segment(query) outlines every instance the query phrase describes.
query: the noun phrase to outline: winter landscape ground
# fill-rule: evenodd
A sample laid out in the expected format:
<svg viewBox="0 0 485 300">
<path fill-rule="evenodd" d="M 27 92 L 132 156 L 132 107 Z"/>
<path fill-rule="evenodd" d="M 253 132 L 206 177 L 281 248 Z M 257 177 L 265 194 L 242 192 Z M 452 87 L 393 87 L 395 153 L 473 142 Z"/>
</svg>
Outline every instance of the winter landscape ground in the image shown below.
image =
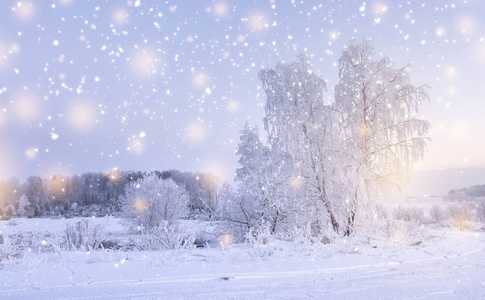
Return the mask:
<svg viewBox="0 0 485 300">
<path fill-rule="evenodd" d="M 328 298 L 351 299 L 374 298 L 422 299 L 481 299 L 485 294 L 485 225 L 470 221 L 466 231 L 460 231 L 456 224 L 442 220 L 441 225 L 429 223 L 418 231 L 402 232 L 397 229 L 387 238 L 383 236 L 365 239 L 351 237 L 329 244 L 320 244 L 272 239 L 262 243 L 225 244 L 224 240 L 199 248 L 192 247 L 165 251 L 126 251 L 109 249 L 93 251 L 64 251 L 46 250 L 54 243 L 47 238 L 55 233 L 62 234 L 67 223 L 74 224 L 81 219 L 31 219 L 21 218 L 0 222 L 1 230 L 4 236 L 29 232 L 40 238 L 45 238 L 35 250 L 23 249 L 22 258 L 13 258 L 0 266 L 0 299 L 41 299 L 64 298 L 75 299 L 110 298 L 215 299 L 297 299 L 308 298 L 319 299 Z M 105 226 L 104 238 L 127 237 L 129 233 L 124 224 L 126 220 L 118 218 L 93 218 L 91 222 Z M 194 233 L 203 229 L 210 232 L 210 222 L 184 221 L 184 226 Z M 431 218 L 428 214 L 431 203 L 420 203 L 425 210 L 425 218 Z M 449 204 L 441 202 L 444 212 Z M 440 203 L 439 199 L 434 199 L 433 204 Z"/>
</svg>

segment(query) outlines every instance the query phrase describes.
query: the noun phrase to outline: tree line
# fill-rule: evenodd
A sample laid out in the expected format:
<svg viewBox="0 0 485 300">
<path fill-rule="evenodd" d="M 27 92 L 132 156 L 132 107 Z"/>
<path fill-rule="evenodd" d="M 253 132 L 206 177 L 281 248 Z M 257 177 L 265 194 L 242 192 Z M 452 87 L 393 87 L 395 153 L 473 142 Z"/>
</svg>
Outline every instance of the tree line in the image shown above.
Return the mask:
<svg viewBox="0 0 485 300">
<path fill-rule="evenodd" d="M 126 186 L 152 175 L 160 179 L 171 179 L 178 185 L 182 187 L 187 191 L 189 208 L 192 213 L 202 213 L 210 215 L 218 205 L 221 183 L 219 178 L 213 173 L 197 172 L 195 173 L 172 170 L 147 172 L 114 170 L 107 172 L 92 172 L 79 175 L 70 175 L 59 174 L 46 178 L 42 178 L 38 176 L 30 176 L 22 184 L 18 178 L 0 181 L 0 217 L 9 218 L 13 216 L 24 216 L 35 217 L 60 215 L 65 216 L 76 216 L 109 215 L 121 213 L 123 208 L 122 200 L 125 195 Z"/>
</svg>

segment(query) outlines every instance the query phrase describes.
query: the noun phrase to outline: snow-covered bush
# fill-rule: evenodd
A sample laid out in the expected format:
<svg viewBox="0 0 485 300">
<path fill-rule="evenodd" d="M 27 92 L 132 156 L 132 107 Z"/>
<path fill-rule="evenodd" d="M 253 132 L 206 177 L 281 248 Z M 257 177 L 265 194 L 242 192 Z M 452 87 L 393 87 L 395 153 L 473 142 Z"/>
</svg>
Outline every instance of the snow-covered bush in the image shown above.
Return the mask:
<svg viewBox="0 0 485 300">
<path fill-rule="evenodd" d="M 323 245 L 328 244 L 335 242 L 339 235 L 332 230 L 323 231 L 317 234 L 315 232 L 312 228 L 311 223 L 304 224 L 306 225 L 296 227 L 290 231 L 288 236 L 291 241 L 296 245 L 299 250 L 304 251 L 311 251 Z"/>
<path fill-rule="evenodd" d="M 438 223 L 442 222 L 445 218 L 445 215 L 443 209 L 438 204 L 434 204 L 431 208 L 430 211 L 430 215 L 433 223 Z"/>
<path fill-rule="evenodd" d="M 106 224 L 96 224 L 90 219 L 83 219 L 73 224 L 67 223 L 66 226 L 65 232 L 66 248 L 69 250 L 92 251 L 100 248 L 100 245 L 103 240 L 105 236 L 105 230 Z"/>
<path fill-rule="evenodd" d="M 194 247 L 194 244 L 196 236 L 193 232 L 189 232 L 182 224 L 170 223 L 167 221 L 162 221 L 159 225 L 149 228 L 151 229 L 140 228 L 141 232 L 141 236 L 137 239 L 132 241 L 139 250 L 175 250 L 183 252 Z"/>
<path fill-rule="evenodd" d="M 246 242 L 250 244 L 251 248 L 248 252 L 252 258 L 261 259 L 267 259 L 273 255 L 277 252 L 282 250 L 275 244 L 277 240 L 275 236 L 272 232 L 270 226 L 265 226 L 255 230 L 251 229 L 246 235 Z"/>
<path fill-rule="evenodd" d="M 24 194 L 23 193 L 19 200 L 18 206 L 17 213 L 18 216 L 22 217 L 26 215 L 26 208 L 28 207 L 29 203 L 27 196 Z"/>
<path fill-rule="evenodd" d="M 481 200 L 476 204 L 477 218 L 479 221 L 485 223 L 485 200 Z"/>
<path fill-rule="evenodd" d="M 409 222 L 413 222 L 419 224 L 424 224 L 425 222 L 424 211 L 422 208 L 414 207 L 408 207 L 408 208 L 401 206 L 397 206 L 393 211 L 393 215 L 396 220 L 400 220 Z"/>
<path fill-rule="evenodd" d="M 0 264 L 10 260 L 21 258 L 23 253 L 22 240 L 22 236 L 18 235 L 9 235 L 11 236 L 5 235 L 6 236 L 0 235 Z"/>
<path fill-rule="evenodd" d="M 470 208 L 466 205 L 457 205 L 453 204 L 453 205 L 448 206 L 447 212 L 452 221 L 454 225 L 460 229 L 460 231 L 469 230 L 470 226 L 469 222 L 473 219 L 473 214 Z"/>
<path fill-rule="evenodd" d="M 139 225 L 148 230 L 159 226 L 164 221 L 171 223 L 178 219 L 186 217 L 188 213 L 189 196 L 185 188 L 177 185 L 173 180 L 169 179 L 164 180 L 153 174 L 130 184 L 126 188 L 126 194 L 123 200 L 124 206 L 124 210 L 129 218 L 137 218 Z"/>
<path fill-rule="evenodd" d="M 218 223 L 205 223 L 204 225 L 200 224 L 195 229 L 195 240 L 194 242 L 195 246 L 200 247 L 204 247 L 217 244 L 218 242 L 218 238 L 221 234 L 220 229 L 221 231 L 221 228 Z"/>
<path fill-rule="evenodd" d="M 2 209 L 3 213 L 2 218 L 5 220 L 9 220 L 14 216 L 15 210 L 12 204 L 9 204 L 8 206 Z"/>
</svg>

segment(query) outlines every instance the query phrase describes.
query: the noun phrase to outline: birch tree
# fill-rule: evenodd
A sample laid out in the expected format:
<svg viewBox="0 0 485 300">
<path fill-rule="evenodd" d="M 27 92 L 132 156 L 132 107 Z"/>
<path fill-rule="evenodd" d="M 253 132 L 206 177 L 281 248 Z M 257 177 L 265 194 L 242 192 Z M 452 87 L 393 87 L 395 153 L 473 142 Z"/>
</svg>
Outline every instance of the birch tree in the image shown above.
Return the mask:
<svg viewBox="0 0 485 300">
<path fill-rule="evenodd" d="M 332 112 L 324 103 L 324 95 L 326 91 L 326 82 L 321 78 L 314 74 L 308 60 L 305 56 L 300 56 L 298 62 L 288 64 L 280 63 L 273 69 L 263 69 L 259 74 L 266 96 L 266 100 L 264 124 L 271 144 L 290 154 L 294 161 L 302 179 L 302 192 L 299 200 L 309 202 L 315 209 L 320 222 L 328 221 L 337 233 L 340 227 L 338 217 L 335 213 L 336 208 L 339 204 L 333 202 L 328 192 L 331 187 L 331 178 L 332 168 L 331 155 L 328 147 L 331 143 L 333 131 Z"/>
<path fill-rule="evenodd" d="M 353 227 L 355 215 L 359 206 L 367 206 L 371 200 L 376 200 L 400 191 L 414 163 L 422 158 L 425 152 L 430 126 L 428 122 L 417 117 L 418 110 L 423 102 L 428 102 L 427 86 L 413 86 L 410 81 L 411 66 L 407 65 L 401 68 L 395 68 L 389 58 L 376 59 L 372 43 L 368 40 L 363 40 L 361 44 L 351 41 L 343 52 L 339 62 L 339 82 L 335 88 L 335 98 L 334 109 L 340 113 L 342 133 L 345 141 L 344 145 L 346 164 L 354 170 L 358 178 L 354 183 L 354 196 L 351 200 L 352 209 L 348 217 L 348 227 Z"/>
</svg>

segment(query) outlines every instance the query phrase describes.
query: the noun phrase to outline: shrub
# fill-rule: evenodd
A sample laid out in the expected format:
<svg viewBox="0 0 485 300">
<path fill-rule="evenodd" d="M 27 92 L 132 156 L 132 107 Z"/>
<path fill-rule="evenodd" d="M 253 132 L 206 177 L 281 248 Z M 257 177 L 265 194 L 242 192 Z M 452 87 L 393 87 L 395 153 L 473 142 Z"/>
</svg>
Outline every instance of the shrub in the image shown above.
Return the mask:
<svg viewBox="0 0 485 300">
<path fill-rule="evenodd" d="M 159 178 L 154 174 L 127 185 L 126 194 L 123 200 L 123 207 L 128 217 L 137 218 L 140 225 L 149 230 L 158 226 L 164 221 L 171 223 L 175 220 L 181 218 L 186 217 L 188 213 L 189 196 L 185 188 L 177 185 L 173 180 L 169 179 L 164 180 Z"/>
<path fill-rule="evenodd" d="M 21 258 L 22 256 L 22 249 L 23 251 L 22 243 L 22 239 L 20 235 L 5 236 L 1 235 L 0 236 L 0 263 L 14 259 Z"/>
<path fill-rule="evenodd" d="M 439 223 L 445 219 L 445 215 L 442 209 L 438 204 L 434 204 L 431 208 L 430 211 L 430 215 L 432 219 L 433 223 Z"/>
<path fill-rule="evenodd" d="M 414 207 L 412 207 L 406 208 L 402 206 L 398 206 L 398 207 L 394 209 L 393 213 L 394 219 L 399 220 L 410 222 L 414 222 L 420 224 L 421 224 L 425 223 L 424 212 L 422 208 Z"/>
<path fill-rule="evenodd" d="M 87 219 L 82 219 L 74 224 L 66 223 L 65 236 L 68 251 L 69 250 L 91 251 L 100 248 L 100 245 L 104 238 L 105 224 L 94 224 L 93 220 Z"/>
<path fill-rule="evenodd" d="M 255 230 L 251 229 L 246 235 L 246 240 L 252 247 L 248 253 L 252 258 L 261 259 L 267 259 L 273 255 L 277 252 L 281 250 L 276 246 L 275 241 L 277 240 L 275 236 L 272 232 L 269 224 L 265 224 L 260 228 Z M 222 243 L 224 248 L 227 247 L 221 240 L 221 245 Z"/>
<path fill-rule="evenodd" d="M 455 226 L 459 228 L 460 230 L 461 231 L 468 230 L 470 226 L 468 222 L 472 220 L 473 216 L 472 212 L 470 210 L 467 206 L 463 205 L 460 206 L 456 205 L 450 205 L 447 210 L 449 215 L 453 222 Z"/>
<path fill-rule="evenodd" d="M 480 222 L 484 222 L 485 224 L 485 200 L 481 200 L 476 204 L 477 218 Z"/>
<path fill-rule="evenodd" d="M 185 227 L 179 224 L 171 224 L 166 221 L 162 221 L 159 225 L 153 227 L 147 230 L 141 227 L 142 234 L 141 238 L 136 241 L 132 241 L 125 246 L 142 250 L 177 250 L 183 252 L 194 247 L 195 237 L 195 233 L 189 233 Z"/>
</svg>

